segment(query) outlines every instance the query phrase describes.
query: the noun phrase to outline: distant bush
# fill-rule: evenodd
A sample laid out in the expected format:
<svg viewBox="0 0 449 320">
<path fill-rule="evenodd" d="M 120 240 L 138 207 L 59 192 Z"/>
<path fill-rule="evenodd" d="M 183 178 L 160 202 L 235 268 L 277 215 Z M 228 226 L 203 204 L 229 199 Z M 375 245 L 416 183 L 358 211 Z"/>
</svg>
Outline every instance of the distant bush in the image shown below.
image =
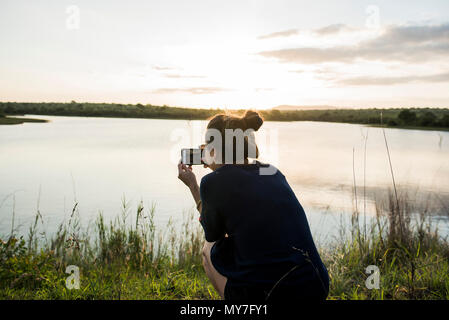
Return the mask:
<svg viewBox="0 0 449 320">
<path fill-rule="evenodd" d="M 440 118 L 439 125 L 442 127 L 449 127 L 449 114 L 444 115 L 441 119 Z"/>
<path fill-rule="evenodd" d="M 415 123 L 417 117 L 416 113 L 407 109 L 403 110 L 399 113 L 398 118 L 403 124 L 410 125 Z"/>
<path fill-rule="evenodd" d="M 380 124 L 380 120 L 379 117 L 369 117 L 367 123 L 372 124 Z"/>
<path fill-rule="evenodd" d="M 421 117 L 420 115 L 419 121 L 420 125 L 425 126 L 433 126 L 436 124 L 436 120 L 437 118 L 435 114 L 429 111 L 427 112 L 425 112 Z"/>
<path fill-rule="evenodd" d="M 387 123 L 388 126 L 396 126 L 398 125 L 397 121 L 393 119 L 389 119 Z"/>
</svg>

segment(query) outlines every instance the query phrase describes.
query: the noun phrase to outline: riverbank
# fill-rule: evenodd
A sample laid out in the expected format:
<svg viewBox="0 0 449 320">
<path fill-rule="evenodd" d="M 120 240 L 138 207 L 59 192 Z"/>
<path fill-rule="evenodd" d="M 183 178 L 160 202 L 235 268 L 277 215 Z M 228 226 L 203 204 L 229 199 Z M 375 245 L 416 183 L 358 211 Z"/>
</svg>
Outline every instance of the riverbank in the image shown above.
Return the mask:
<svg viewBox="0 0 449 320">
<path fill-rule="evenodd" d="M 402 108 L 379 109 L 373 108 L 371 109 L 340 109 L 318 110 L 280 110 L 274 109 L 259 111 L 266 121 L 312 121 L 349 123 L 391 127 L 449 131 L 449 109 L 431 108 Z M 0 112 L 10 116 L 27 114 L 40 115 L 48 115 L 94 117 L 138 118 L 161 119 L 205 120 L 218 113 L 225 112 L 221 109 L 200 109 L 175 107 L 134 104 L 78 103 L 73 101 L 69 103 L 34 103 L 0 102 Z M 244 109 L 232 111 L 238 114 L 243 114 Z"/>
<path fill-rule="evenodd" d="M 47 120 L 30 118 L 19 118 L 7 116 L 0 116 L 0 125 L 9 125 L 22 124 L 26 122 L 39 123 L 49 122 Z"/>
<path fill-rule="evenodd" d="M 204 239 L 203 232 L 196 218 L 198 213 L 192 212 L 186 216 L 181 230 L 176 230 L 171 222 L 164 231 L 156 230 L 153 221 L 154 207 L 147 209 L 140 204 L 134 214 L 123 204 L 122 215 L 109 223 L 100 214 L 94 224 L 82 229 L 79 222 L 79 214 L 75 203 L 70 219 L 62 224 L 55 235 L 48 236 L 38 228 L 43 219 L 39 212 L 30 227 L 28 237 L 17 238 L 14 230 L 0 242 L 0 299 L 219 299 L 203 270 L 201 262 L 201 250 Z M 390 200 L 385 203 L 376 202 L 377 223 L 371 226 L 363 225 L 358 212 L 353 213 L 352 225 L 347 239 L 335 242 L 331 247 L 319 249 L 331 279 L 329 299 L 337 300 L 358 299 L 449 299 L 449 244 L 446 239 L 442 239 L 431 225 L 429 212 L 423 210 L 415 222 L 410 215 L 415 210 L 408 202 L 406 197 L 396 199 L 391 193 Z M 69 276 L 66 272 L 68 266 L 76 266 L 79 270 L 80 288 L 67 289 L 66 280 Z M 366 283 L 368 275 L 365 270 L 371 264 L 379 268 L 379 288 L 367 287 Z"/>
</svg>

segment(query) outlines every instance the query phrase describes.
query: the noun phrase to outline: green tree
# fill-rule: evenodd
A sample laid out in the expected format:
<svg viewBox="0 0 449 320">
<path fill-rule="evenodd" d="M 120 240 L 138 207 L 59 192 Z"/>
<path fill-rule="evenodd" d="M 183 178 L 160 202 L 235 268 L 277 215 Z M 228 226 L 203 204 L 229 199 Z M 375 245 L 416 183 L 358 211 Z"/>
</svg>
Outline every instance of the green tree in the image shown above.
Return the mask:
<svg viewBox="0 0 449 320">
<path fill-rule="evenodd" d="M 437 118 L 435 114 L 429 111 L 427 112 L 425 112 L 420 118 L 420 124 L 423 126 L 432 126 L 436 124 L 436 120 Z"/>
<path fill-rule="evenodd" d="M 398 118 L 403 124 L 413 124 L 416 120 L 417 117 L 415 112 L 414 112 L 410 110 L 406 109 L 404 110 L 403 110 L 399 113 Z"/>
<path fill-rule="evenodd" d="M 389 119 L 387 122 L 388 126 L 397 126 L 398 124 L 396 120 L 394 119 Z"/>
<path fill-rule="evenodd" d="M 449 127 L 449 114 L 446 114 L 440 119 L 439 124 L 440 126 L 445 127 Z"/>
</svg>

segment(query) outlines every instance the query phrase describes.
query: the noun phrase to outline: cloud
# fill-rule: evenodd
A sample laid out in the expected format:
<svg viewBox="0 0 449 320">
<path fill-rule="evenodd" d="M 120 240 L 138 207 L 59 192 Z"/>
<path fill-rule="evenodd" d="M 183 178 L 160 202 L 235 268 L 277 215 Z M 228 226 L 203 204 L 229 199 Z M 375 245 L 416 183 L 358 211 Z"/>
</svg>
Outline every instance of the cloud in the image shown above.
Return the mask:
<svg viewBox="0 0 449 320">
<path fill-rule="evenodd" d="M 354 29 L 352 28 L 351 28 L 344 24 L 334 24 L 316 30 L 313 32 L 319 35 L 325 36 L 328 35 L 339 33 L 342 31 L 350 31 Z"/>
<path fill-rule="evenodd" d="M 319 67 L 321 68 L 309 69 L 300 69 L 290 70 L 287 72 L 294 73 L 305 73 L 322 74 L 335 74 L 339 73 L 334 69 L 329 67 Z"/>
<path fill-rule="evenodd" d="M 259 52 L 260 55 L 269 58 L 275 58 L 281 62 L 288 63 L 297 63 L 310 64 L 328 62 L 349 62 L 355 59 L 353 55 L 349 50 L 342 48 L 331 48 L 327 49 L 315 48 L 294 48 L 292 49 L 285 49 Z"/>
<path fill-rule="evenodd" d="M 164 76 L 168 78 L 205 78 L 205 76 L 192 75 L 188 75 L 172 74 L 165 74 Z"/>
<path fill-rule="evenodd" d="M 360 59 L 364 60 L 381 61 L 394 61 L 421 62 L 440 57 L 447 57 L 449 54 L 449 24 L 445 24 L 434 26 L 393 26 L 386 28 L 383 34 L 373 39 L 363 41 L 356 45 L 352 46 L 336 46 L 327 48 L 309 47 L 304 47 L 258 52 L 259 55 L 269 58 L 274 58 L 284 63 L 294 63 L 311 64 L 333 62 L 350 63 Z"/>
<path fill-rule="evenodd" d="M 436 25 L 402 26 L 393 26 L 389 27 L 383 36 L 378 39 L 373 41 L 373 44 L 382 45 L 385 43 L 392 43 L 397 42 L 403 44 L 417 44 L 440 40 L 445 41 L 449 41 L 449 25 L 447 22 L 446 24 Z"/>
<path fill-rule="evenodd" d="M 155 65 L 154 67 L 153 65 L 153 69 L 160 71 L 174 70 L 178 69 L 173 67 L 168 67 Z"/>
<path fill-rule="evenodd" d="M 218 87 L 191 87 L 189 88 L 159 88 L 151 91 L 151 93 L 158 94 L 167 94 L 180 93 L 201 94 L 210 94 L 217 93 L 225 91 L 229 91 L 229 89 L 222 88 Z"/>
<path fill-rule="evenodd" d="M 280 37 L 286 37 L 298 34 L 298 30 L 296 29 L 291 29 L 283 31 L 260 36 L 256 39 L 266 39 Z"/>
<path fill-rule="evenodd" d="M 372 85 L 376 86 L 385 85 L 390 85 L 411 83 L 424 82 L 436 83 L 441 82 L 449 82 L 449 72 L 432 75 L 418 76 L 409 76 L 387 77 L 358 77 L 342 79 L 333 82 L 343 85 L 352 86 L 359 86 Z"/>
<path fill-rule="evenodd" d="M 257 92 L 272 91 L 275 89 L 273 88 L 255 88 L 254 90 Z"/>
<path fill-rule="evenodd" d="M 318 74 L 328 75 L 331 74 L 340 74 L 338 73 L 340 72 L 335 69 L 327 67 L 322 68 L 316 69 L 313 72 L 313 73 Z"/>
</svg>

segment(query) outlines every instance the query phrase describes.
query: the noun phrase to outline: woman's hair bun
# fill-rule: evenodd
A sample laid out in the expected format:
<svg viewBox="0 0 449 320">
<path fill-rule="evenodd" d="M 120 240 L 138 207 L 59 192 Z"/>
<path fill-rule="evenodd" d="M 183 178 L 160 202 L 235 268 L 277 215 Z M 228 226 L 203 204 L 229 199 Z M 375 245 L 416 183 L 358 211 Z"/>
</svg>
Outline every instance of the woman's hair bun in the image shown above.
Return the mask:
<svg viewBox="0 0 449 320">
<path fill-rule="evenodd" d="M 263 123 L 263 119 L 259 114 L 258 112 L 250 110 L 248 110 L 243 117 L 242 120 L 244 120 L 244 121 L 246 125 L 246 129 L 252 129 L 255 131 L 256 131 L 261 127 Z"/>
</svg>

